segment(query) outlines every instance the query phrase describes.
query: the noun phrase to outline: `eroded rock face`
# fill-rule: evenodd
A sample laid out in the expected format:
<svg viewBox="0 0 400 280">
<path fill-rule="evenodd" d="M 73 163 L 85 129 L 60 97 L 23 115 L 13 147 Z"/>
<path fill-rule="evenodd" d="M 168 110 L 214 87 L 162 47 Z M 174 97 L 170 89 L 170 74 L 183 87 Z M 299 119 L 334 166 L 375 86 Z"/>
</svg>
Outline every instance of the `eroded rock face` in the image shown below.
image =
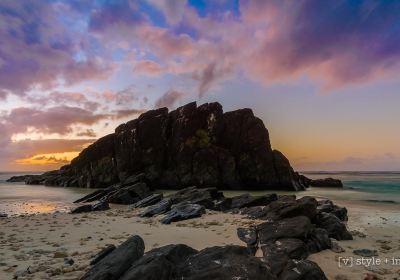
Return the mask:
<svg viewBox="0 0 400 280">
<path fill-rule="evenodd" d="M 252 109 L 244 109 L 223 113 L 222 106 L 218 103 L 208 103 L 198 106 L 193 102 L 170 112 L 165 108 L 148 111 L 138 118 L 117 127 L 114 133 L 100 139 L 81 152 L 70 164 L 56 171 L 28 178 L 29 183 L 34 183 L 59 186 L 73 186 L 93 188 L 101 188 L 125 181 L 131 176 L 141 173 L 146 179 L 146 183 L 157 188 L 175 189 L 193 185 L 201 187 L 215 187 L 223 189 L 272 189 L 303 190 L 306 186 L 306 180 L 294 171 L 283 154 L 271 148 L 268 131 L 261 120 L 253 115 Z"/>
</svg>

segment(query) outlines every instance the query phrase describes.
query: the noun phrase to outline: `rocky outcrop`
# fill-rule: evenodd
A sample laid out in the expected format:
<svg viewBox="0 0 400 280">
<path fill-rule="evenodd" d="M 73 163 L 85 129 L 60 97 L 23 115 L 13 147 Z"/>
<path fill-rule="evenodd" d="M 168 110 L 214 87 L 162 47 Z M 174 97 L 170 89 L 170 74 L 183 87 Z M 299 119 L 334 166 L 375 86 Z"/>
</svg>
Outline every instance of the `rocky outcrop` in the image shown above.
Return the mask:
<svg viewBox="0 0 400 280">
<path fill-rule="evenodd" d="M 323 179 L 309 180 L 309 185 L 313 187 L 328 187 L 339 188 L 343 188 L 343 184 L 340 179 L 327 178 Z"/>
<path fill-rule="evenodd" d="M 73 186 L 91 188 L 103 188 L 123 182 L 131 176 L 143 173 L 150 187 L 169 189 L 177 189 L 192 185 L 203 187 L 217 187 L 223 189 L 263 189 L 302 190 L 307 187 L 305 178 L 294 171 L 283 154 L 271 148 L 269 134 L 261 119 L 255 117 L 251 109 L 243 109 L 224 113 L 219 103 L 208 103 L 198 106 L 193 102 L 170 112 L 165 108 L 148 111 L 136 119 L 123 124 L 116 128 L 115 132 L 100 139 L 85 149 L 70 164 L 60 169 L 37 176 L 31 176 L 26 183 L 60 186 Z"/>
</svg>

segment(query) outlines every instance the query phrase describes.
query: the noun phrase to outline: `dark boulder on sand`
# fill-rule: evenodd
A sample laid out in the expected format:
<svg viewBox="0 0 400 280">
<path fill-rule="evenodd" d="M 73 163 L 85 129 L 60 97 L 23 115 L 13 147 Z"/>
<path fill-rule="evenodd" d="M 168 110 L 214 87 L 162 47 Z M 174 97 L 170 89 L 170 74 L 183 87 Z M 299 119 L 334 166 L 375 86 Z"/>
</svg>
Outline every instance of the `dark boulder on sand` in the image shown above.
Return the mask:
<svg viewBox="0 0 400 280">
<path fill-rule="evenodd" d="M 92 204 L 86 204 L 79 206 L 71 211 L 71 214 L 85 213 L 87 212 L 98 211 L 102 211 L 110 209 L 109 205 L 107 201 L 99 201 L 99 202 Z"/>
<path fill-rule="evenodd" d="M 205 280 L 208 279 L 240 279 L 263 280 L 270 280 L 277 279 L 270 271 L 267 265 L 263 263 L 260 259 L 250 255 L 247 249 L 241 246 L 228 245 L 223 247 L 212 247 L 201 250 L 200 252 L 189 257 L 182 265 L 175 279 Z"/>
<path fill-rule="evenodd" d="M 131 237 L 99 261 L 93 266 L 90 269 L 80 280 L 117 280 L 129 269 L 132 264 L 143 256 L 145 247 L 144 242 L 141 237 L 135 235 Z"/>
<path fill-rule="evenodd" d="M 259 234 L 259 241 L 261 245 L 268 243 L 268 242 L 283 238 L 305 238 L 309 236 L 314 227 L 311 222 L 309 218 L 305 216 L 298 216 L 296 217 L 283 219 L 276 221 L 266 222 L 261 224 L 257 226 L 257 230 Z"/>
<path fill-rule="evenodd" d="M 28 184 L 43 184 L 57 186 L 71 186 L 91 188 L 103 188 L 126 181 L 126 179 L 137 174 L 142 174 L 149 186 L 167 189 L 178 189 L 193 185 L 201 187 L 214 187 L 224 189 L 256 189 L 303 190 L 308 186 L 305 177 L 294 172 L 289 162 L 282 153 L 271 148 L 269 134 L 262 121 L 254 115 L 251 109 L 243 109 L 224 113 L 219 103 L 208 103 L 198 106 L 193 102 L 170 112 L 165 108 L 148 111 L 136 119 L 123 124 L 116 128 L 114 133 L 101 138 L 81 152 L 79 156 L 59 170 L 48 172 L 42 175 L 29 177 Z M 126 202 L 126 191 L 121 191 L 114 200 Z"/>
<path fill-rule="evenodd" d="M 329 237 L 334 238 L 337 240 L 352 240 L 353 238 L 351 234 L 347 229 L 345 224 L 336 216 L 330 213 L 326 213 L 322 212 L 316 216 L 316 222 L 315 222 L 318 227 L 325 229 L 328 233 Z"/>
<path fill-rule="evenodd" d="M 279 276 L 279 280 L 328 280 L 324 273 L 319 266 L 315 263 L 309 260 L 291 260 L 286 266 L 283 271 Z"/>
<path fill-rule="evenodd" d="M 330 213 L 334 215 L 340 219 L 342 221 L 346 221 L 348 220 L 347 209 L 344 207 L 340 207 L 336 205 L 330 200 L 320 200 L 322 201 L 318 201 L 318 204 L 317 211 L 320 212 Z"/>
<path fill-rule="evenodd" d="M 113 245 L 111 244 L 104 248 L 98 253 L 96 254 L 90 262 L 90 265 L 93 265 L 97 263 L 109 254 L 115 249 L 116 249 L 115 245 Z"/>
<path fill-rule="evenodd" d="M 175 245 L 169 245 L 154 249 L 148 252 L 141 258 L 135 262 L 131 266 L 119 280 L 130 280 L 134 279 L 147 280 L 154 280 L 152 279 L 163 280 L 176 279 L 179 268 L 187 259 L 189 257 L 199 252 L 198 251 L 186 245 L 180 244 Z"/>
<path fill-rule="evenodd" d="M 169 212 L 165 213 L 165 216 L 159 221 L 164 224 L 169 224 L 172 222 L 174 222 L 189 219 L 199 217 L 205 213 L 205 209 L 204 206 L 197 204 L 188 203 L 184 203 L 173 206 Z"/>
</svg>

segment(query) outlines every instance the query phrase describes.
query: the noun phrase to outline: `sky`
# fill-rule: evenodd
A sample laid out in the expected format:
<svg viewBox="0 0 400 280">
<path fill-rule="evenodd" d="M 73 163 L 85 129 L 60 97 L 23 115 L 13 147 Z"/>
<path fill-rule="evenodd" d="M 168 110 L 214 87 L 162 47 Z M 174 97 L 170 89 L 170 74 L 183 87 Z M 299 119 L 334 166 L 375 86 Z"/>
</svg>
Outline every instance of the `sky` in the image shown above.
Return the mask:
<svg viewBox="0 0 400 280">
<path fill-rule="evenodd" d="M 400 171 L 400 35 L 400 1 L 382 0 L 338 0 L 334 1 L 302 0 L 295 1 L 277 0 L 256 1 L 212 0 L 120 0 L 116 1 L 98 0 L 1 0 L 0 5 L 0 171 L 30 171 L 55 169 L 67 163 L 85 147 L 100 137 L 113 132 L 117 125 L 137 117 L 144 111 L 160 107 L 176 108 L 189 102 L 220 102 L 226 111 L 249 107 L 263 120 L 269 131 L 273 148 L 283 151 L 296 170 L 363 171 Z"/>
</svg>

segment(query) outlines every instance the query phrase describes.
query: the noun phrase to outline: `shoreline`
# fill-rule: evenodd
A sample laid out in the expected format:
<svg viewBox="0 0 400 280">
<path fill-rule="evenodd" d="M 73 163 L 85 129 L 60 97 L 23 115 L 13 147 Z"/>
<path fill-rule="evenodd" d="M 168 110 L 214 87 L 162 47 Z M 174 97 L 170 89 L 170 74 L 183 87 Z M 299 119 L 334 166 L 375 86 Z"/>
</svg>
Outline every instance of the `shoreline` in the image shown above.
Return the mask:
<svg viewBox="0 0 400 280">
<path fill-rule="evenodd" d="M 246 246 L 237 236 L 236 231 L 238 227 L 256 224 L 258 220 L 250 220 L 241 215 L 209 211 L 202 217 L 178 222 L 168 225 L 162 225 L 158 221 L 161 217 L 149 218 L 136 217 L 140 209 L 130 210 L 125 206 L 118 206 L 112 205 L 112 209 L 101 212 L 93 212 L 73 215 L 66 213 L 51 213 L 4 218 L 0 219 L 0 279 L 12 279 L 16 271 L 25 270 L 29 267 L 34 273 L 18 279 L 79 279 L 84 273 L 92 256 L 108 244 L 118 245 L 134 234 L 140 235 L 145 241 L 146 251 L 164 245 L 182 243 L 197 249 L 202 249 L 206 247 L 231 244 Z M 354 234 L 354 240 L 337 242 L 347 251 L 342 253 L 335 253 L 331 250 L 327 250 L 311 255 L 309 259 L 318 263 L 329 279 L 334 279 L 340 275 L 345 275 L 347 279 L 361 279 L 365 273 L 371 272 L 382 277 L 397 277 L 400 266 L 387 266 L 370 267 L 369 270 L 359 266 L 343 267 L 338 267 L 338 258 L 356 257 L 353 253 L 353 249 L 374 249 L 378 250 L 380 258 L 400 257 L 399 238 L 395 236 L 395 232 L 400 232 L 400 217 L 397 217 L 398 207 L 392 204 L 383 204 L 338 200 L 333 200 L 336 204 L 347 208 L 349 217 L 348 227 L 350 231 L 365 232 L 366 237 L 359 237 L 363 234 Z M 64 258 L 73 259 L 74 265 L 64 265 Z"/>
<path fill-rule="evenodd" d="M 55 192 L 52 196 L 56 197 L 61 193 L 62 199 L 56 200 L 52 198 L 48 200 L 39 198 L 36 193 L 34 198 L 29 199 L 29 196 L 10 198 L 8 197 L 2 198 L 0 194 L 0 213 L 6 214 L 10 217 L 16 217 L 22 215 L 38 214 L 43 213 L 68 212 L 77 206 L 73 201 L 83 196 L 99 189 L 92 189 L 51 186 L 35 185 L 28 185 L 16 183 L 11 183 L 13 188 L 20 188 L 22 193 L 25 189 L 32 188 L 36 192 L 42 193 Z M 311 196 L 317 199 L 327 199 L 345 203 L 353 203 L 380 206 L 392 205 L 395 207 L 400 207 L 400 202 L 395 200 L 379 199 L 368 199 L 376 194 L 365 190 L 349 188 L 315 187 L 310 187 L 302 191 L 285 191 L 269 190 L 263 191 L 241 190 L 220 190 L 228 197 L 240 195 L 247 193 L 255 196 L 275 193 L 279 195 L 294 195 L 298 198 L 306 196 Z M 162 193 L 165 195 L 177 192 L 179 190 L 173 190 L 157 189 L 153 192 Z M 17 208 L 24 209 L 23 212 Z M 113 207 L 118 207 L 115 203 Z M 68 192 L 67 195 L 62 192 Z"/>
</svg>

